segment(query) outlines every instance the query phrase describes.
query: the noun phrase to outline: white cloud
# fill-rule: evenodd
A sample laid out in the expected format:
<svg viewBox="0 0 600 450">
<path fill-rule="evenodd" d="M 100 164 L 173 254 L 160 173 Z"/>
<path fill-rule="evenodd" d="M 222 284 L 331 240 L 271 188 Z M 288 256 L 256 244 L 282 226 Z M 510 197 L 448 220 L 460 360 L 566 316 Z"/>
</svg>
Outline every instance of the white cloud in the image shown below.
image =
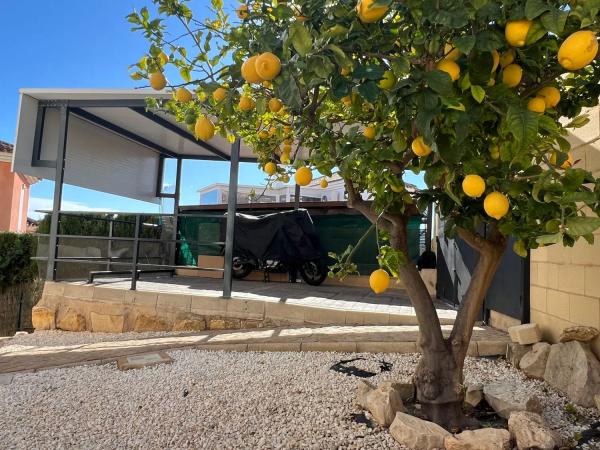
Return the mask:
<svg viewBox="0 0 600 450">
<path fill-rule="evenodd" d="M 48 198 L 31 197 L 29 200 L 28 211 L 28 217 L 38 220 L 45 215 L 35 210 L 52 210 L 53 204 L 53 200 Z M 74 201 L 63 200 L 62 203 L 61 210 L 68 211 L 87 211 L 102 212 L 115 211 L 115 208 L 94 208 L 82 203 Z"/>
</svg>

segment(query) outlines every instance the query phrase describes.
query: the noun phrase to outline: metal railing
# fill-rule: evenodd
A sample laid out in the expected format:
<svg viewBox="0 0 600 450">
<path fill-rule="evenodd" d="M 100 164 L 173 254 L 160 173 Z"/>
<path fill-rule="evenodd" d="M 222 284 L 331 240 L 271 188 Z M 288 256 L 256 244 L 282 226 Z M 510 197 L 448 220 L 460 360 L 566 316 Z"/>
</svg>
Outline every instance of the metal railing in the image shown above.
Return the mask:
<svg viewBox="0 0 600 450">
<path fill-rule="evenodd" d="M 101 271 L 89 271 L 87 279 L 91 284 L 96 276 L 116 276 L 129 275 L 131 279 L 131 289 L 135 290 L 139 276 L 143 273 L 164 273 L 169 272 L 172 276 L 177 268 L 181 268 L 176 263 L 177 244 L 192 244 L 199 247 L 206 246 L 218 246 L 225 247 L 225 241 L 210 241 L 183 239 L 141 237 L 142 226 L 151 227 L 164 226 L 142 222 L 142 217 L 156 217 L 163 219 L 167 217 L 180 218 L 185 217 L 217 219 L 225 222 L 226 215 L 204 214 L 130 213 L 114 212 L 96 213 L 113 217 L 99 217 L 89 212 L 73 211 L 58 211 L 59 217 L 59 230 L 61 230 L 60 218 L 64 216 L 74 216 L 87 220 L 108 222 L 108 236 L 66 234 L 56 233 L 54 259 L 47 256 L 37 256 L 32 259 L 43 261 L 53 265 L 53 273 L 56 273 L 56 267 L 58 263 L 71 263 L 97 265 L 105 262 L 107 270 Z M 65 239 L 107 241 L 107 256 L 59 256 L 60 241 Z M 173 247 L 172 264 L 166 264 L 150 262 L 140 262 L 140 244 L 151 243 L 166 244 Z M 112 242 L 132 242 L 132 257 L 112 256 Z M 126 236 L 114 236 L 114 226 L 117 223 L 125 224 L 134 226 L 132 237 Z M 224 272 L 225 268 L 194 267 L 199 270 Z M 112 270 L 113 266 L 129 267 L 129 270 Z M 52 234 L 37 233 L 36 236 L 50 238 Z M 136 220 L 119 219 L 123 216 L 133 216 Z M 176 227 L 178 222 L 174 221 L 172 226 Z M 150 257 L 157 258 L 163 260 L 162 256 Z M 38 211 L 44 213 L 50 211 Z"/>
</svg>

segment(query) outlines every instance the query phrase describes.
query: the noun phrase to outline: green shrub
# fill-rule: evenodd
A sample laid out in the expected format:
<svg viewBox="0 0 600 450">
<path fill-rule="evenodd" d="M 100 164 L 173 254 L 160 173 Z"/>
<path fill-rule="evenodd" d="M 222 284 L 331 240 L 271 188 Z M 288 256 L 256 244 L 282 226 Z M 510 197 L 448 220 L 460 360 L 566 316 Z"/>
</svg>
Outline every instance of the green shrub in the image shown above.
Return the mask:
<svg viewBox="0 0 600 450">
<path fill-rule="evenodd" d="M 16 285 L 33 281 L 37 274 L 35 261 L 31 259 L 36 254 L 36 241 L 34 236 L 26 234 L 21 234 L 4 232 L 0 234 L 0 289 Z"/>
</svg>

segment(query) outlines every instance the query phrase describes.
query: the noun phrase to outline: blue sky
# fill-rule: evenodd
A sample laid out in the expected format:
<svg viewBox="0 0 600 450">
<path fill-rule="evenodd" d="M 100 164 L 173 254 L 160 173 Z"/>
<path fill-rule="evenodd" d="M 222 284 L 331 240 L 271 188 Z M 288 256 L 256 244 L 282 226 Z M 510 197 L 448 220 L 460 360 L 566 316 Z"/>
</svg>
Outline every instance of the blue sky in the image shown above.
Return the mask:
<svg viewBox="0 0 600 450">
<path fill-rule="evenodd" d="M 127 67 L 140 58 L 147 48 L 146 42 L 141 35 L 130 31 L 130 24 L 124 19 L 132 10 L 147 6 L 153 10 L 150 0 L 0 0 L 0 42 L 4 43 L 4 57 L 11 62 L 0 71 L 0 140 L 14 143 L 19 88 L 27 87 L 98 88 L 130 88 L 142 84 L 129 79 Z M 156 211 L 155 205 L 66 185 L 63 194 L 63 208 L 83 210 L 92 209 L 126 211 Z M 197 188 L 216 182 L 228 182 L 228 169 L 227 163 L 188 161 L 183 164 L 181 204 L 198 204 Z M 52 206 L 53 181 L 41 181 L 31 188 L 30 209 L 48 209 Z M 240 182 L 246 184 L 264 184 L 264 175 L 255 164 L 242 164 L 240 168 Z M 198 0 L 190 4 L 197 16 L 205 15 L 207 0 Z M 225 4 L 237 5 L 231 0 Z"/>
</svg>

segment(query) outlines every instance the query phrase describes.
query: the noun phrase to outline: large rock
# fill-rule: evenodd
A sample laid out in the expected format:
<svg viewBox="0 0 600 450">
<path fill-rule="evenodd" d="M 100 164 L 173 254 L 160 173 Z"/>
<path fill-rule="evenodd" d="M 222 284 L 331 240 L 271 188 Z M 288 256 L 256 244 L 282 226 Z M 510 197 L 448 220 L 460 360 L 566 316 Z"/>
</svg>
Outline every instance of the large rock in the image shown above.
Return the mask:
<svg viewBox="0 0 600 450">
<path fill-rule="evenodd" d="M 527 450 L 531 449 L 540 450 L 552 450 L 559 445 L 555 438 L 554 432 L 545 425 L 541 416 L 535 413 L 523 411 L 519 411 L 511 414 L 508 423 L 510 434 L 515 441 L 519 450 Z"/>
<path fill-rule="evenodd" d="M 504 429 L 486 428 L 475 430 L 474 431 L 468 430 L 454 436 L 447 436 L 444 441 L 446 450 L 511 450 L 510 441 L 511 437 L 509 431 Z"/>
<path fill-rule="evenodd" d="M 519 368 L 519 364 L 522 357 L 532 349 L 532 345 L 523 345 L 516 343 L 509 343 L 507 347 L 506 359 L 515 367 Z"/>
<path fill-rule="evenodd" d="M 494 410 L 497 414 L 506 419 L 508 419 L 513 412 L 518 411 L 529 411 L 539 413 L 542 411 L 540 399 L 536 396 L 522 391 L 517 391 L 515 385 L 510 383 L 494 383 L 484 386 L 484 396 L 486 401 Z"/>
<path fill-rule="evenodd" d="M 413 450 L 421 450 L 444 449 L 444 439 L 452 435 L 443 428 L 435 423 L 423 420 L 405 413 L 398 412 L 389 430 L 391 435 L 399 443 L 408 447 Z"/>
<path fill-rule="evenodd" d="M 48 308 L 39 306 L 35 306 L 32 310 L 32 324 L 35 330 L 50 330 L 55 329 L 55 310 Z"/>
<path fill-rule="evenodd" d="M 520 362 L 519 367 L 528 377 L 532 378 L 543 379 L 547 361 L 551 346 L 549 343 L 541 342 L 533 345 L 532 350 L 523 356 Z"/>
<path fill-rule="evenodd" d="M 93 332 L 116 333 L 122 333 L 124 329 L 124 315 L 119 315 L 99 314 L 91 311 L 90 315 L 91 325 L 91 329 Z"/>
<path fill-rule="evenodd" d="M 564 329 L 560 336 L 559 341 L 562 343 L 573 341 L 588 342 L 594 339 L 600 335 L 600 331 L 596 328 L 587 326 L 572 326 Z"/>
<path fill-rule="evenodd" d="M 465 394 L 464 403 L 472 407 L 476 407 L 480 403 L 483 398 L 483 384 L 467 384 Z"/>
<path fill-rule="evenodd" d="M 86 330 L 86 321 L 84 316 L 80 314 L 73 311 L 68 310 L 66 314 L 59 320 L 57 324 L 57 328 L 63 330 L 67 331 L 80 332 Z"/>
<path fill-rule="evenodd" d="M 509 327 L 508 330 L 509 335 L 512 341 L 524 345 L 533 344 L 541 341 L 542 334 L 537 324 L 533 323 L 529 323 L 531 324 L 526 324 Z"/>
<path fill-rule="evenodd" d="M 366 397 L 366 408 L 371 414 L 376 422 L 380 425 L 388 428 L 394 420 L 397 412 L 406 412 L 399 392 L 390 385 L 387 385 L 379 386 L 378 388 L 370 391 Z"/>
<path fill-rule="evenodd" d="M 572 402 L 585 407 L 594 407 L 594 394 L 600 392 L 600 363 L 590 349 L 589 344 L 576 341 L 569 342 L 552 345 L 549 354 L 544 375 L 544 379 L 552 386 L 564 392 Z"/>
<path fill-rule="evenodd" d="M 171 325 L 164 319 L 158 316 L 148 316 L 144 314 L 139 314 L 136 318 L 134 325 L 134 331 L 140 332 L 151 331 L 171 331 Z"/>
<path fill-rule="evenodd" d="M 367 409 L 367 395 L 372 391 L 376 389 L 375 385 L 366 380 L 360 380 L 358 385 L 357 392 L 356 404 L 362 409 Z"/>
<path fill-rule="evenodd" d="M 388 386 L 392 388 L 398 392 L 403 402 L 408 401 L 415 398 L 415 384 L 408 382 L 402 382 L 384 381 L 379 384 L 380 387 L 384 386 Z"/>
</svg>

